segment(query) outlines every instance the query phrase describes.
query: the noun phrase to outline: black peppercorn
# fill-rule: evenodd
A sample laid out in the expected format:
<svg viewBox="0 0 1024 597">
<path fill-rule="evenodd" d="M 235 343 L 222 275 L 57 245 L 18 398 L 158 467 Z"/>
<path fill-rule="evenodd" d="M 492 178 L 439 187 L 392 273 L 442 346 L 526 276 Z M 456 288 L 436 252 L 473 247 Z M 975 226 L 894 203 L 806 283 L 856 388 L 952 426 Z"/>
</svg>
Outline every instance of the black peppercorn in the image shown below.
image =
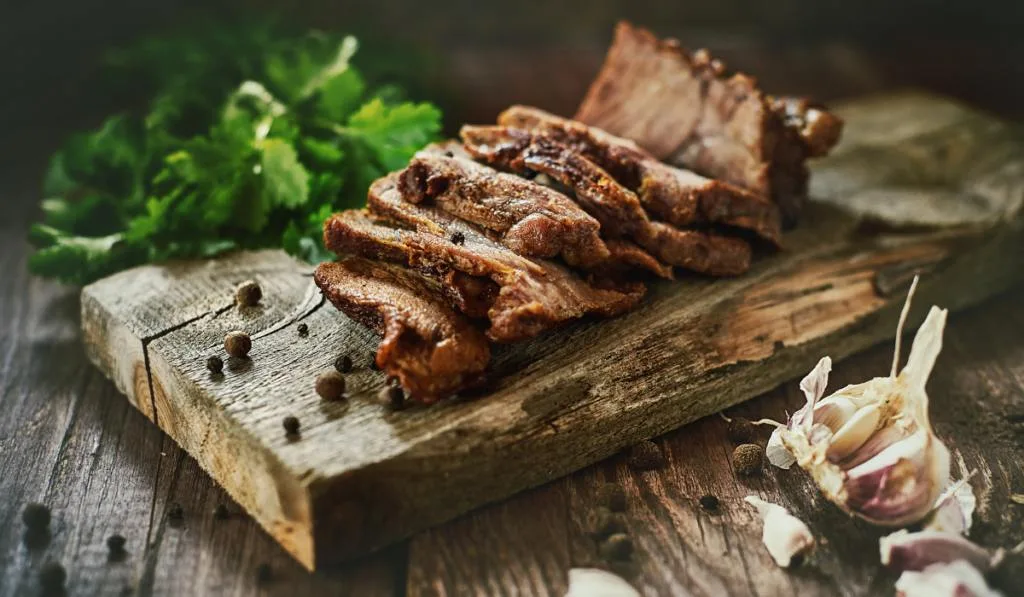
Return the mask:
<svg viewBox="0 0 1024 597">
<path fill-rule="evenodd" d="M 700 498 L 699 499 L 700 506 L 706 511 L 711 512 L 717 512 L 719 508 L 720 504 L 719 500 L 716 496 L 708 494 L 710 495 L 705 495 Z"/>
<path fill-rule="evenodd" d="M 107 537 L 106 543 L 108 550 L 111 554 L 120 554 L 125 550 L 126 540 L 122 535 L 115 534 Z"/>
<path fill-rule="evenodd" d="M 399 410 L 403 408 L 405 399 L 403 390 L 399 387 L 390 386 L 382 387 L 378 394 L 378 401 L 384 406 L 394 410 Z"/>
<path fill-rule="evenodd" d="M 250 307 L 258 304 L 262 297 L 262 288 L 253 280 L 248 280 L 238 285 L 236 289 L 236 301 L 238 305 Z"/>
<path fill-rule="evenodd" d="M 612 483 L 606 483 L 598 489 L 596 496 L 598 503 L 603 506 L 614 512 L 620 512 L 625 510 L 627 502 L 625 491 L 619 485 Z"/>
<path fill-rule="evenodd" d="M 243 358 L 247 356 L 251 349 L 252 345 L 251 338 L 245 332 L 239 331 L 231 331 L 225 337 L 224 344 L 226 352 L 233 357 Z"/>
<path fill-rule="evenodd" d="M 168 509 L 167 515 L 170 520 L 176 523 L 182 521 L 184 517 L 184 511 L 181 505 L 177 503 L 172 503 Z"/>
<path fill-rule="evenodd" d="M 36 531 L 40 531 L 47 528 L 51 520 L 51 514 L 49 509 L 44 505 L 33 502 L 26 505 L 22 513 L 22 521 L 29 530 Z"/>
<path fill-rule="evenodd" d="M 44 564 L 40 569 L 39 578 L 40 584 L 44 594 L 59 594 L 63 592 L 66 579 L 66 572 L 63 566 L 56 562 L 51 561 Z"/>
<path fill-rule="evenodd" d="M 220 503 L 214 508 L 213 515 L 215 519 L 220 520 L 224 520 L 230 518 L 230 512 L 226 505 Z"/>
<path fill-rule="evenodd" d="M 299 434 L 300 426 L 300 422 L 298 418 L 294 416 L 288 416 L 283 419 L 283 426 L 285 430 L 287 435 L 291 436 L 295 436 Z"/>
<path fill-rule="evenodd" d="M 628 560 L 632 555 L 634 548 L 633 543 L 629 536 L 624 533 L 616 533 L 607 537 L 601 544 L 599 550 L 602 557 L 607 560 Z"/>
<path fill-rule="evenodd" d="M 222 359 L 218 356 L 214 355 L 209 357 L 208 358 L 206 364 L 207 369 L 214 374 L 218 374 L 222 373 L 223 368 L 224 364 Z"/>
<path fill-rule="evenodd" d="M 733 458 L 733 465 L 736 472 L 741 475 L 752 475 L 760 472 L 762 467 L 763 455 L 763 450 L 758 444 L 741 444 L 734 449 Z"/>
<path fill-rule="evenodd" d="M 256 572 L 257 578 L 258 583 L 266 583 L 271 581 L 273 576 L 272 569 L 268 563 L 262 563 L 258 565 Z"/>
<path fill-rule="evenodd" d="M 730 440 L 737 444 L 750 443 L 756 439 L 758 430 L 756 425 L 748 419 L 736 417 L 728 423 L 727 430 L 727 434 Z"/>
<path fill-rule="evenodd" d="M 645 441 L 635 445 L 630 449 L 627 463 L 632 469 L 643 471 L 658 469 L 665 465 L 665 460 L 658 446 L 650 441 Z"/>
<path fill-rule="evenodd" d="M 465 245 L 465 235 L 461 231 L 457 231 L 451 234 L 450 240 L 453 244 L 460 245 Z"/>
<path fill-rule="evenodd" d="M 347 355 L 342 355 L 335 360 L 334 365 L 335 369 L 340 373 L 346 373 L 350 372 L 353 366 L 352 359 Z"/>
<path fill-rule="evenodd" d="M 305 323 L 300 323 L 297 327 L 297 331 L 300 336 L 307 336 L 308 334 L 308 325 Z"/>
<path fill-rule="evenodd" d="M 323 400 L 334 401 L 343 399 L 346 387 L 346 382 L 344 376 L 334 369 L 322 372 L 317 378 L 315 384 L 315 388 L 317 393 Z"/>
</svg>

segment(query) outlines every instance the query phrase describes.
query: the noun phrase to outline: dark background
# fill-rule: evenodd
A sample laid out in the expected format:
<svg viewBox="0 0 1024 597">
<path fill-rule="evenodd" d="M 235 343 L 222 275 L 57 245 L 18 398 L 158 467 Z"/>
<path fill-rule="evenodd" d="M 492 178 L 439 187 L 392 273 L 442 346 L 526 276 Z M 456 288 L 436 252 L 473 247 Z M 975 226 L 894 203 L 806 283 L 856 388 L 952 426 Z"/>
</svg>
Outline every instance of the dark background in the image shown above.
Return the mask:
<svg viewBox="0 0 1024 597">
<path fill-rule="evenodd" d="M 623 1 L 486 3 L 469 0 L 442 3 L 418 1 L 343 2 L 323 0 L 307 2 L 220 0 L 46 0 L 30 2 L 23 0 L 0 11 L 0 159 L 25 155 L 25 142 L 45 153 L 73 128 L 90 125 L 124 98 L 107 98 L 96 83 L 96 64 L 105 49 L 156 31 L 185 27 L 202 20 L 234 21 L 263 14 L 278 14 L 300 26 L 354 32 L 368 45 L 415 53 L 420 67 L 404 76 L 421 97 L 442 103 L 450 129 L 465 121 L 485 121 L 510 102 L 531 102 L 562 113 L 571 112 L 598 66 L 616 20 L 625 17 L 665 35 L 678 36 L 686 47 L 708 46 L 733 67 L 757 74 L 768 91 L 811 94 L 825 100 L 906 85 L 924 87 L 953 95 L 1012 118 L 1024 117 L 1024 2 L 1013 0 L 954 1 L 818 0 L 676 0 L 664 2 Z"/>
</svg>

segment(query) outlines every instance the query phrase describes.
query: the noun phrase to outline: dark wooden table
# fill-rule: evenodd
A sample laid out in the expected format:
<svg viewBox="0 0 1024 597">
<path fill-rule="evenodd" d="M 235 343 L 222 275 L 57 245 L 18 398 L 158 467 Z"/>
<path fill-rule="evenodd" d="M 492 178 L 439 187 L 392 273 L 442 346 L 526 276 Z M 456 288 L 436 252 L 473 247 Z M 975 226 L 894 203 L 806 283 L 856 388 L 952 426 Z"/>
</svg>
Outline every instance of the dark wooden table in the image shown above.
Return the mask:
<svg viewBox="0 0 1024 597">
<path fill-rule="evenodd" d="M 61 121 L 25 133 L 0 151 L 0 273 L 0 581 L 0 596 L 36 593 L 40 568 L 47 561 L 61 562 L 68 571 L 68 594 L 191 595 L 195 594 L 470 595 L 561 595 L 569 568 L 600 562 L 587 521 L 598 485 L 615 482 L 628 493 L 627 526 L 636 548 L 631 564 L 621 569 L 645 595 L 891 595 L 894 577 L 877 566 L 878 530 L 850 519 L 822 499 L 802 472 L 766 469 L 762 475 L 738 479 L 731 467 L 732 444 L 722 418 L 711 416 L 656 440 L 667 457 L 667 467 L 649 472 L 633 471 L 621 456 L 463 517 L 361 561 L 310 575 L 293 561 L 209 479 L 196 463 L 137 411 L 87 361 L 80 346 L 77 291 L 33 278 L 26 271 L 25 229 L 34 216 L 40 174 L 49 150 L 68 127 Z M 929 386 L 936 429 L 954 453 L 954 474 L 975 469 L 979 508 L 973 536 L 984 545 L 1010 547 L 1024 539 L 1024 506 L 1010 502 L 1011 493 L 1024 491 L 1024 328 L 1023 287 L 950 320 L 944 350 Z M 770 81 L 792 80 L 797 91 L 821 90 L 821 96 L 848 95 L 890 87 L 891 64 L 833 45 L 828 59 L 808 57 L 787 72 L 766 65 Z M 811 560 L 791 572 L 777 569 L 759 543 L 760 523 L 741 499 L 750 492 L 783 504 L 809 522 L 822 543 Z M 526 100 L 564 109 L 589 74 L 541 93 L 526 84 L 528 71 L 509 70 L 520 79 L 504 89 L 473 87 L 483 63 L 503 57 L 485 53 L 462 56 L 462 77 L 452 87 L 482 98 L 467 114 L 490 115 L 507 101 Z M 887 373 L 892 349 L 886 344 L 837 364 L 830 388 Z M 779 418 L 803 403 L 794 381 L 733 410 L 732 415 Z M 52 536 L 44 546 L 29 547 L 23 542 L 22 507 L 34 500 L 53 509 Z M 110 560 L 104 540 L 115 533 L 127 537 L 126 557 Z M 718 513 L 705 512 L 697 501 L 707 494 L 720 498 Z M 576 70 L 587 72 L 599 58 L 589 54 Z M 225 520 L 213 514 L 222 503 L 232 514 Z M 989 107 L 1009 106 L 1002 96 Z M 178 505 L 184 516 L 169 515 Z"/>
</svg>

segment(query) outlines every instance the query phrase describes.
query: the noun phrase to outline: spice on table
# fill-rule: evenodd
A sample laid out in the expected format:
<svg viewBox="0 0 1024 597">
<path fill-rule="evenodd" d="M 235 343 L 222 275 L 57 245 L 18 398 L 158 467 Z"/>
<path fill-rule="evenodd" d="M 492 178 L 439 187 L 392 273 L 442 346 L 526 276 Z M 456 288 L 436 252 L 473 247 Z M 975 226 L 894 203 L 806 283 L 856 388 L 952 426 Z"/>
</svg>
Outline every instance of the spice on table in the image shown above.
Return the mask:
<svg viewBox="0 0 1024 597">
<path fill-rule="evenodd" d="M 40 569 L 39 578 L 40 584 L 44 594 L 59 594 L 63 592 L 67 576 L 64 568 L 60 563 L 51 561 L 44 564 Z"/>
<path fill-rule="evenodd" d="M 341 400 L 344 396 L 346 388 L 346 382 L 344 376 L 336 370 L 332 369 L 325 371 L 318 375 L 315 384 L 316 393 L 324 400 L 331 401 Z"/>
<path fill-rule="evenodd" d="M 613 512 L 608 508 L 601 506 L 590 511 L 587 522 L 587 528 L 597 537 L 602 538 L 619 533 L 624 533 L 626 529 L 622 516 Z"/>
<path fill-rule="evenodd" d="M 598 488 L 596 495 L 598 504 L 603 506 L 614 512 L 621 512 L 626 509 L 627 501 L 625 492 L 622 487 L 614 483 L 606 483 Z"/>
<path fill-rule="evenodd" d="M 733 453 L 733 463 L 734 469 L 738 474 L 747 476 L 757 474 L 761 471 L 763 459 L 763 450 L 759 445 L 750 443 L 737 446 Z"/>
<path fill-rule="evenodd" d="M 307 323 L 300 323 L 297 327 L 297 332 L 299 335 L 304 337 L 307 336 L 309 331 Z"/>
<path fill-rule="evenodd" d="M 705 511 L 714 513 L 717 512 L 720 506 L 720 501 L 716 496 L 708 494 L 699 498 L 699 504 Z"/>
<path fill-rule="evenodd" d="M 240 306 L 244 306 L 249 307 L 257 305 L 260 301 L 262 297 L 262 290 L 258 283 L 253 280 L 247 280 L 238 285 L 236 289 L 236 303 Z"/>
<path fill-rule="evenodd" d="M 167 516 L 172 522 L 179 523 L 184 519 L 184 511 L 182 507 L 179 503 L 173 503 L 169 506 Z"/>
<path fill-rule="evenodd" d="M 404 392 L 400 387 L 390 386 L 384 386 L 378 393 L 378 401 L 384 406 L 393 410 L 399 410 L 403 408 L 405 400 Z"/>
<path fill-rule="evenodd" d="M 607 537 L 601 544 L 599 548 L 600 555 L 605 559 L 610 561 L 621 560 L 626 560 L 630 558 L 634 550 L 634 546 L 631 538 L 626 533 L 616 533 Z"/>
<path fill-rule="evenodd" d="M 460 245 L 465 245 L 465 235 L 460 231 L 456 231 L 451 235 L 450 240 L 453 244 Z"/>
<path fill-rule="evenodd" d="M 222 359 L 218 356 L 214 355 L 209 357 L 208 358 L 206 364 L 207 369 L 214 374 L 218 374 L 222 373 L 223 368 L 224 364 Z"/>
<path fill-rule="evenodd" d="M 120 560 L 125 554 L 125 549 L 126 541 L 125 537 L 119 534 L 113 534 L 107 538 L 106 543 L 108 550 L 108 557 L 112 560 Z"/>
<path fill-rule="evenodd" d="M 735 417 L 730 420 L 727 425 L 727 435 L 730 441 L 738 444 L 753 443 L 757 437 L 758 430 L 758 426 L 748 419 L 740 417 Z"/>
<path fill-rule="evenodd" d="M 230 516 L 230 512 L 226 505 L 220 502 L 214 509 L 213 514 L 214 518 L 218 520 L 227 520 Z"/>
<path fill-rule="evenodd" d="M 45 529 L 49 526 L 51 519 L 51 513 L 48 507 L 40 503 L 32 502 L 25 506 L 22 513 L 22 521 L 29 530 L 34 531 L 40 531 Z"/>
<path fill-rule="evenodd" d="M 300 422 L 298 418 L 294 416 L 288 416 L 283 419 L 283 426 L 288 436 L 298 436 L 300 429 Z"/>
<path fill-rule="evenodd" d="M 636 470 L 645 471 L 661 468 L 665 465 L 665 460 L 659 447 L 654 443 L 650 441 L 644 441 L 631 447 L 629 453 L 627 464 L 632 468 Z"/>
<path fill-rule="evenodd" d="M 802 555 L 814 547 L 814 539 L 807 525 L 792 515 L 784 508 L 751 495 L 744 498 L 747 503 L 756 508 L 763 522 L 762 541 L 770 555 L 780 567 L 788 567 L 793 564 L 798 564 L 803 560 Z"/>
<path fill-rule="evenodd" d="M 347 355 L 342 355 L 337 358 L 334 363 L 335 369 L 340 373 L 347 373 L 351 371 L 353 366 L 352 359 Z"/>
<path fill-rule="evenodd" d="M 247 333 L 240 331 L 232 331 L 225 336 L 224 345 L 227 354 L 233 357 L 243 358 L 248 356 L 252 346 L 251 338 Z"/>
</svg>

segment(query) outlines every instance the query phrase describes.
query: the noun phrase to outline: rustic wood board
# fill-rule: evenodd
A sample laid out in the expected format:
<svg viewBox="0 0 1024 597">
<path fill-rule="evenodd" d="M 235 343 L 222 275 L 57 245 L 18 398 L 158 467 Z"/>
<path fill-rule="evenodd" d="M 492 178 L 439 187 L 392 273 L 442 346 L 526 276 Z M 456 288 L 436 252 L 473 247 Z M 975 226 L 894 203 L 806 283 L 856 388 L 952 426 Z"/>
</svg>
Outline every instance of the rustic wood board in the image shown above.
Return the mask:
<svg viewBox="0 0 1024 597">
<path fill-rule="evenodd" d="M 82 322 L 88 355 L 135 406 L 192 455 L 278 541 L 307 567 L 369 551 L 476 507 L 581 468 L 628 446 L 739 402 L 806 371 L 822 353 L 840 358 L 893 335 L 896 316 L 912 272 L 925 273 L 911 321 L 916 324 L 932 302 L 957 310 L 999 292 L 1020 278 L 1024 261 L 1020 208 L 1024 149 L 1008 126 L 945 100 L 910 94 L 862 101 L 844 108 L 850 133 L 833 157 L 816 166 L 815 196 L 802 227 L 787 236 L 787 251 L 760 259 L 748 275 L 734 280 L 707 280 L 696 276 L 656 285 L 639 309 L 613 321 L 585 321 L 533 341 L 496 350 L 492 389 L 486 396 L 389 414 L 372 400 L 385 378 L 368 367 L 377 338 L 321 301 L 307 267 L 276 251 L 243 253 L 212 261 L 146 266 L 114 275 L 82 290 Z M 253 359 L 214 378 L 204 369 L 207 355 L 219 353 L 225 332 L 242 328 L 254 337 Z M 339 354 L 351 354 L 357 368 L 348 376 L 350 399 L 343 403 L 321 403 L 312 382 Z M 233 307 L 232 286 L 248 277 L 260 281 L 265 293 L 260 307 L 240 309 Z M 280 422 L 289 414 L 302 420 L 301 440 L 288 440 Z M 916 207 L 902 213 L 877 207 L 890 194 Z M 301 321 L 310 327 L 306 338 L 295 331 Z M 849 198 L 859 214 L 840 208 Z"/>
</svg>

